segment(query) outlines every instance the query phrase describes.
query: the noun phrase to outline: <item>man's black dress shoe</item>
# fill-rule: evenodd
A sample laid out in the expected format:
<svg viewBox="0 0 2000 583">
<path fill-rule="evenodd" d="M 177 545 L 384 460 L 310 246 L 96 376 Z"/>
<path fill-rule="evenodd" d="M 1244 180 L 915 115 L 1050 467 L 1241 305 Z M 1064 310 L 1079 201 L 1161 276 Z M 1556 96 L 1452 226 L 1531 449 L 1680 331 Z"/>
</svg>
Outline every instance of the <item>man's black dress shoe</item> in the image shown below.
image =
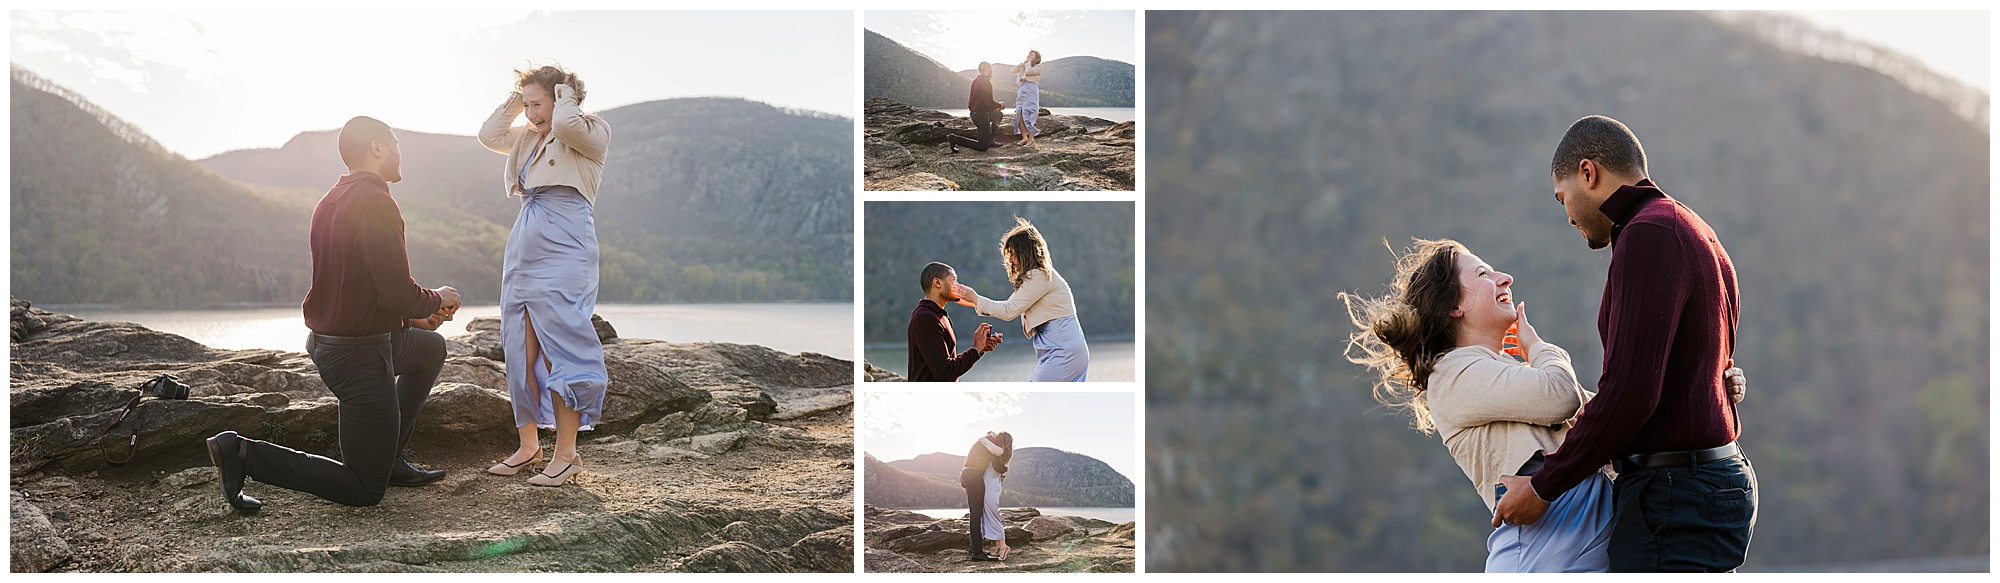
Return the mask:
<svg viewBox="0 0 2000 583">
<path fill-rule="evenodd" d="M 442 469 L 434 470 L 425 470 L 417 468 L 404 459 L 397 462 L 390 475 L 389 485 L 401 487 L 412 487 L 421 486 L 438 480 L 445 476 L 446 471 Z"/>
<path fill-rule="evenodd" d="M 243 460 L 245 454 L 243 440 L 235 431 L 225 431 L 206 440 L 211 459 L 218 469 L 219 481 L 225 501 L 235 510 L 242 513 L 254 513 L 261 508 L 263 502 L 241 493 L 245 477 L 245 472 Z"/>
<path fill-rule="evenodd" d="M 969 561 L 976 562 L 998 562 L 1001 560 L 996 557 L 982 553 L 983 554 L 972 555 L 969 557 Z"/>
</svg>

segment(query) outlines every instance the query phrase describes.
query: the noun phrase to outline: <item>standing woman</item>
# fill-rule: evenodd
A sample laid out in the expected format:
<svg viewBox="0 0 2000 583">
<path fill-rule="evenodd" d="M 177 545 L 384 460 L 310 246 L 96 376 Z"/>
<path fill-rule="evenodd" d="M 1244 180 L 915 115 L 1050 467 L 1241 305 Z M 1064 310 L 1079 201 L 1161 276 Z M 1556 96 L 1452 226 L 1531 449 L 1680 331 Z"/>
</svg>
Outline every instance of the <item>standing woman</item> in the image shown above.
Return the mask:
<svg viewBox="0 0 2000 583">
<path fill-rule="evenodd" d="M 1042 58 L 1038 51 L 1031 50 L 1026 59 L 1011 70 L 1018 84 L 1016 107 L 1016 129 L 1021 138 L 1017 145 L 1032 146 L 1039 131 L 1035 124 L 1039 111 L 1039 82 L 1042 72 L 1041 68 Z"/>
<path fill-rule="evenodd" d="M 985 485 L 981 524 L 984 538 L 992 543 L 988 554 L 1004 562 L 1010 550 L 1005 539 L 1005 527 L 999 514 L 999 507 L 1005 476 L 1014 448 L 1011 434 L 1003 431 L 996 434 L 988 433 L 987 440 L 990 445 L 997 446 L 1000 450 L 995 459 L 989 464 L 982 477 Z"/>
<path fill-rule="evenodd" d="M 961 305 L 974 308 L 979 314 L 1003 320 L 1021 318 L 1025 331 L 1037 353 L 1037 363 L 1029 380 L 1033 382 L 1084 382 L 1086 378 L 1089 361 L 1089 350 L 1076 313 L 1072 291 L 1064 278 L 1054 267 L 1045 241 L 1036 228 L 1025 219 L 1016 216 L 1016 225 L 1002 236 L 1000 245 L 1003 261 L 1015 290 L 1005 301 L 997 301 L 981 296 L 972 288 L 958 283 L 954 289 Z"/>
<path fill-rule="evenodd" d="M 600 415 L 608 378 L 601 344 L 591 321 L 599 282 L 599 253 L 592 212 L 610 138 L 607 122 L 578 108 L 586 93 L 581 78 L 557 66 L 531 67 L 516 73 L 515 89 L 483 125 L 478 138 L 489 150 L 508 155 L 502 179 L 507 192 L 523 201 L 505 249 L 501 300 L 502 330 L 508 385 L 520 441 L 517 451 L 487 472 L 508 477 L 542 458 L 537 427 L 558 431 L 553 459 L 528 483 L 558 487 L 582 470 L 576 446 L 577 432 L 591 429 Z M 527 125 L 515 128 L 512 121 L 525 114 Z"/>
</svg>

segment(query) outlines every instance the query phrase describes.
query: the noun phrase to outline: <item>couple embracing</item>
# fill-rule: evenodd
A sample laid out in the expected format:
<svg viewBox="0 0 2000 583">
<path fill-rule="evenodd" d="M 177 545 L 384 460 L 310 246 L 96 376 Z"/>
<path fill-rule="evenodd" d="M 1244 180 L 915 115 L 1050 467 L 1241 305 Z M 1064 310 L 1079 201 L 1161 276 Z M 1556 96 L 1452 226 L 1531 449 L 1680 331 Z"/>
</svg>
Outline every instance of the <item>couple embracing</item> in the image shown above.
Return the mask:
<svg viewBox="0 0 2000 583">
<path fill-rule="evenodd" d="M 1077 316 L 1074 297 L 1066 280 L 1056 269 L 1044 237 L 1028 220 L 1016 217 L 1016 225 L 1001 236 L 1000 251 L 1014 292 L 1004 300 L 989 299 L 958 281 L 956 271 L 947 264 L 932 261 L 919 276 L 925 296 L 913 311 L 906 331 L 908 343 L 908 382 L 952 382 L 968 372 L 984 354 L 997 348 L 1004 340 L 1004 334 L 992 332 L 990 324 L 982 323 L 975 329 L 973 346 L 960 353 L 944 304 L 955 303 L 975 309 L 980 315 L 1006 320 L 1018 318 L 1035 349 L 1037 362 L 1028 380 L 1034 382 L 1085 382 L 1089 364 L 1089 350 Z"/>
<path fill-rule="evenodd" d="M 967 453 L 959 481 L 967 494 L 969 560 L 977 562 L 990 561 L 1004 561 L 1010 551 L 1005 539 L 1005 527 L 999 515 L 999 506 L 1005 478 L 1014 450 L 1014 438 L 1009 432 L 989 432 L 975 442 Z"/>
<path fill-rule="evenodd" d="M 212 462 L 219 466 L 224 500 L 240 512 L 255 512 L 263 503 L 241 492 L 246 478 L 353 506 L 377 505 L 389 486 L 419 486 L 441 479 L 446 471 L 420 469 L 404 458 L 420 412 L 444 365 L 445 341 L 435 330 L 453 317 L 461 304 L 458 291 L 449 286 L 426 290 L 411 278 L 404 237 L 404 221 L 387 185 L 402 180 L 399 141 L 386 123 L 357 116 L 340 129 L 338 153 L 349 170 L 319 202 L 311 221 L 312 285 L 303 304 L 309 353 L 323 381 L 338 400 L 340 461 L 226 431 L 207 440 Z M 520 443 L 514 454 L 486 471 L 511 477 L 542 457 L 538 427 L 557 430 L 554 458 L 525 481 L 539 486 L 560 486 L 583 470 L 576 448 L 577 431 L 590 429 L 600 414 L 608 379 L 601 345 L 591 322 L 598 284 L 598 252 L 592 212 L 610 138 L 610 128 L 601 118 L 578 109 L 586 93 L 581 79 L 559 67 L 532 67 L 516 72 L 515 86 L 477 134 L 483 146 L 508 156 L 502 180 L 506 192 L 521 199 L 521 210 L 505 247 L 501 299 L 507 381 Z M 514 119 L 526 115 L 526 127 L 511 127 Z"/>
<path fill-rule="evenodd" d="M 1567 351 L 1541 338 L 1512 294 L 1513 277 L 1490 266 L 1456 241 L 1420 241 L 1400 259 L 1389 293 L 1377 299 L 1341 294 L 1359 331 L 1351 337 L 1349 358 L 1381 375 L 1374 394 L 1383 404 L 1409 412 L 1418 431 L 1437 433 L 1492 513 L 1487 572 L 1599 571 L 1732 571 L 1743 563 L 1756 519 L 1756 476 L 1736 442 L 1740 429 L 1736 408 L 1746 385 L 1732 358 L 1738 316 L 1738 290 L 1734 266 L 1713 230 L 1694 212 L 1649 179 L 1643 147 L 1624 123 L 1595 115 L 1574 122 L 1558 145 L 1551 166 L 1555 197 L 1591 249 L 1613 248 L 1597 324 L 1604 350 L 1602 374 L 1593 392 L 1578 383 Z"/>
</svg>

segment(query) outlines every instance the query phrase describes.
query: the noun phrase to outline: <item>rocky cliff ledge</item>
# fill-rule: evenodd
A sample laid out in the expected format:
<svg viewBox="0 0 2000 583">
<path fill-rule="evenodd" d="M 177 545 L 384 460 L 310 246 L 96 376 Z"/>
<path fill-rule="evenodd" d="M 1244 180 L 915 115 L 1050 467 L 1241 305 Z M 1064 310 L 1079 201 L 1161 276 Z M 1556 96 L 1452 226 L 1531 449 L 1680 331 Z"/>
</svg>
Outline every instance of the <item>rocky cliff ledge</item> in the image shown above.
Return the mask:
<svg viewBox="0 0 2000 583">
<path fill-rule="evenodd" d="M 1076 516 L 1044 516 L 1035 508 L 1002 509 L 1000 513 L 1011 553 L 1005 562 L 972 562 L 968 560 L 968 522 L 965 518 L 937 519 L 913 512 L 865 506 L 865 571 L 876 572 L 1135 572 L 1135 522 L 1115 523 Z"/>
<path fill-rule="evenodd" d="M 393 488 L 379 506 L 353 508 L 253 482 L 245 490 L 267 502 L 258 515 L 235 515 L 223 504 L 201 439 L 225 429 L 337 458 L 336 404 L 304 354 L 270 350 L 222 350 L 129 323 L 93 322 L 39 310 L 16 298 L 12 303 L 10 495 L 13 569 L 40 571 L 850 571 L 852 567 L 852 363 L 816 354 L 788 355 L 758 346 L 623 339 L 600 320 L 611 380 L 602 421 L 580 446 L 588 470 L 564 488 L 541 488 L 481 471 L 513 449 L 511 413 L 498 351 L 498 321 L 470 321 L 469 334 L 450 339 L 451 356 L 424 412 L 408 457 L 420 466 L 449 469 L 447 478 L 420 488 Z M 95 447 L 98 434 L 142 381 L 161 373 L 177 374 L 194 389 L 185 401 L 147 400 L 139 412 L 146 425 L 133 463 L 109 468 Z"/>
<path fill-rule="evenodd" d="M 1036 125 L 1043 131 L 1034 146 L 1012 146 L 979 152 L 963 148 L 952 154 L 944 136 L 952 133 L 974 136 L 972 120 L 879 97 L 869 99 L 864 105 L 864 187 L 870 191 L 1012 190 L 1133 191 L 1136 153 L 1134 122 L 1115 122 L 1043 109 Z M 1011 114 L 1003 120 L 996 141 L 1007 145 L 1017 140 Z"/>
</svg>

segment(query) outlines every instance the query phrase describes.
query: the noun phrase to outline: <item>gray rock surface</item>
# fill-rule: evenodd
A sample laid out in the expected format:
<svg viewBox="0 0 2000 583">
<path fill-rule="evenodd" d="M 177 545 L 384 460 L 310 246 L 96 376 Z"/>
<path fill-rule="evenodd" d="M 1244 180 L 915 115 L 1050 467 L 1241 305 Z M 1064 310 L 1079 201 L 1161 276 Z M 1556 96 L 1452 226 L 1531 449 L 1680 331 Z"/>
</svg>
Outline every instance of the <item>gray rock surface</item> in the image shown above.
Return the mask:
<svg viewBox="0 0 2000 583">
<path fill-rule="evenodd" d="M 71 553 L 69 545 L 56 531 L 48 519 L 36 505 L 28 501 L 18 492 L 11 492 L 10 497 L 10 566 L 12 572 L 45 572 L 69 560 Z"/>
<path fill-rule="evenodd" d="M 503 362 L 479 354 L 480 345 L 496 345 L 497 322 L 473 321 L 470 334 L 450 339 L 453 352 L 421 415 L 411 461 L 447 471 L 445 479 L 422 488 L 393 488 L 378 507 L 346 507 L 253 481 L 245 489 L 266 501 L 266 509 L 250 517 L 231 513 L 220 499 L 202 439 L 225 429 L 338 458 L 337 406 L 304 354 L 265 350 L 221 350 L 131 324 L 87 321 L 42 311 L 16 299 L 11 379 L 14 566 L 18 569 L 94 571 L 204 571 L 477 572 L 543 570 L 592 571 L 850 571 L 852 562 L 852 363 L 814 354 L 787 354 L 756 346 L 617 338 L 607 322 L 599 325 L 611 370 L 604 420 L 581 440 L 585 471 L 563 488 L 541 488 L 481 471 L 512 449 L 514 430 Z M 145 400 L 137 413 L 146 423 L 133 463 L 108 468 L 96 445 L 98 434 L 144 380 L 160 373 L 176 374 L 193 387 L 189 400 Z"/>
<path fill-rule="evenodd" d="M 1067 115 L 1044 108 L 1036 125 L 1041 131 L 1034 146 L 1008 146 L 981 152 L 963 148 L 952 154 L 946 135 L 975 136 L 971 120 L 878 97 L 868 99 L 864 106 L 864 187 L 872 191 L 1013 190 L 1130 191 L 1135 186 L 1136 126 L 1133 122 L 1115 122 L 1092 117 Z M 1001 122 L 995 141 L 1008 145 L 1018 140 L 1011 115 Z"/>
<path fill-rule="evenodd" d="M 1044 516 L 1035 508 L 1008 508 L 1000 511 L 1007 544 L 1012 548 L 1007 561 L 996 563 L 968 561 L 968 521 L 963 517 L 936 519 L 918 513 L 866 505 L 864 514 L 865 536 L 864 568 L 869 572 L 984 572 L 1007 571 L 1053 572 L 1133 572 L 1136 555 L 1133 523 L 1113 524 L 1105 521 L 1073 516 Z"/>
</svg>

